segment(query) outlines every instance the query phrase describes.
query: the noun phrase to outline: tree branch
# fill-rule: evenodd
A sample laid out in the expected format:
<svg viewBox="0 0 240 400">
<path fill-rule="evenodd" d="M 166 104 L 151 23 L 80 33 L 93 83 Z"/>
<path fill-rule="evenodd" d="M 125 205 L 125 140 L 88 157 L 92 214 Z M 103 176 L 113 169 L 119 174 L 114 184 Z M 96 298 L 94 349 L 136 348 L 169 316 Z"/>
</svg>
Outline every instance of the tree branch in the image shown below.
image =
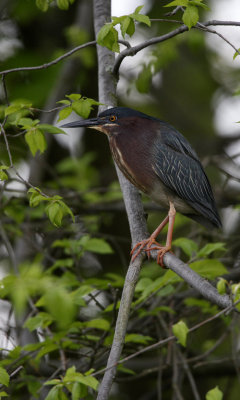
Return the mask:
<svg viewBox="0 0 240 400">
<path fill-rule="evenodd" d="M 184 279 L 187 283 L 200 293 L 201 293 L 203 297 L 216 304 L 221 308 L 229 307 L 232 303 L 230 297 L 227 295 L 220 295 L 216 289 L 216 288 L 211 285 L 208 281 L 200 276 L 194 271 L 186 264 L 185 264 L 171 253 L 166 253 L 164 256 L 164 262 L 165 266 L 172 270 L 178 275 Z"/>
<path fill-rule="evenodd" d="M 123 50 L 118 56 L 116 60 L 115 64 L 113 68 L 113 73 L 117 75 L 121 64 L 124 58 L 128 56 L 132 56 L 136 54 L 143 49 L 152 45 L 165 41 L 182 33 L 188 31 L 188 27 L 180 21 L 173 21 L 165 20 L 165 22 L 170 22 L 175 23 L 177 22 L 182 24 L 180 27 L 168 33 L 158 37 L 152 38 L 133 47 Z M 216 26 L 240 26 L 240 22 L 236 21 L 223 21 L 214 20 L 206 22 L 198 23 L 192 28 L 199 29 L 203 29 L 209 32 L 217 35 L 226 42 L 240 55 L 239 50 L 221 34 L 216 31 L 212 30 L 206 27 L 213 25 Z M 164 22 L 163 18 L 158 20 L 156 19 L 152 21 L 157 21 Z"/>
<path fill-rule="evenodd" d="M 51 66 L 56 64 L 66 58 L 70 56 L 79 50 L 87 47 L 92 45 L 96 45 L 96 41 L 91 41 L 84 44 L 78 46 L 65 53 L 54 60 L 48 63 L 43 64 L 38 66 L 26 67 L 19 67 L 6 70 L 2 71 L 0 71 L 0 74 L 6 75 L 13 72 L 31 71 L 36 70 L 45 69 Z"/>
</svg>

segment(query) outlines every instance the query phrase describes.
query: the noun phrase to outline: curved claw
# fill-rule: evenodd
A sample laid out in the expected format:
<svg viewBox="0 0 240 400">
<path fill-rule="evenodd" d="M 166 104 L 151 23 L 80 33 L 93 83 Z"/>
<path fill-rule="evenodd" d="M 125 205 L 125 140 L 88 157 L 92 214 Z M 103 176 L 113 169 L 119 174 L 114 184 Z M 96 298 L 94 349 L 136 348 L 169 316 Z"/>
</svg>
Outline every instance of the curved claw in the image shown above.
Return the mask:
<svg viewBox="0 0 240 400">
<path fill-rule="evenodd" d="M 169 246 L 164 246 L 166 247 L 162 247 L 158 252 L 157 259 L 157 263 L 162 267 L 164 267 L 163 258 L 163 257 L 165 254 L 166 253 L 171 250 L 171 247 Z"/>
<path fill-rule="evenodd" d="M 136 244 L 132 250 L 130 254 L 132 255 L 132 261 L 131 259 L 132 263 L 141 252 L 143 249 L 147 254 L 148 259 L 150 258 L 150 254 L 151 250 L 159 249 L 163 248 L 154 238 L 150 237 L 150 238 L 143 240 Z M 155 247 L 151 247 L 154 245 L 155 245 Z M 136 250 L 136 254 L 135 252 Z"/>
<path fill-rule="evenodd" d="M 143 249 L 147 254 L 148 258 L 150 258 L 150 253 L 153 249 L 158 251 L 157 258 L 157 263 L 162 267 L 164 267 L 163 258 L 166 252 L 170 251 L 172 247 L 168 246 L 163 246 L 157 242 L 156 241 L 155 239 L 150 238 L 140 242 L 135 245 L 130 254 L 132 255 L 132 261 L 131 259 L 132 263 L 141 252 Z M 155 245 L 154 246 L 154 247 L 151 246 Z"/>
<path fill-rule="evenodd" d="M 142 241 L 141 241 L 134 246 L 134 247 L 130 253 L 131 257 L 132 255 L 132 261 L 131 259 L 132 263 L 141 252 L 147 244 L 149 239 L 147 239 Z M 137 248 L 138 248 L 137 252 L 133 255 Z"/>
</svg>

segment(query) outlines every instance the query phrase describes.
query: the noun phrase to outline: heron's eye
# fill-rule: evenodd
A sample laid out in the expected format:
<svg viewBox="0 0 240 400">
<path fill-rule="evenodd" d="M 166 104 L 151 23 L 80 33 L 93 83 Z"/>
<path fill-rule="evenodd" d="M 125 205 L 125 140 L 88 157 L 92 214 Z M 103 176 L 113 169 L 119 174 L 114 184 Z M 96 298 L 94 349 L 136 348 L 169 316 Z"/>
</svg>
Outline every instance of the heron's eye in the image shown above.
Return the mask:
<svg viewBox="0 0 240 400">
<path fill-rule="evenodd" d="M 111 115 L 109 118 L 109 119 L 111 122 L 115 122 L 117 118 L 115 115 Z"/>
</svg>

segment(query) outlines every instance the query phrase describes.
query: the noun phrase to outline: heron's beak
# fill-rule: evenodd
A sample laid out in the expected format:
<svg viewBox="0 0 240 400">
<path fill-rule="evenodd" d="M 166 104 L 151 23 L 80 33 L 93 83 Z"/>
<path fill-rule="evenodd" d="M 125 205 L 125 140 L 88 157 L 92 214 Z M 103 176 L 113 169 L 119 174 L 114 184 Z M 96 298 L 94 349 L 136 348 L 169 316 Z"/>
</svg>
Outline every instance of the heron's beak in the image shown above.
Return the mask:
<svg viewBox="0 0 240 400">
<path fill-rule="evenodd" d="M 61 124 L 61 128 L 69 128 L 86 127 L 98 129 L 99 126 L 99 129 L 102 125 L 106 124 L 106 123 L 105 119 L 103 119 L 96 117 L 98 118 L 94 118 L 82 120 L 72 122 L 62 125 Z"/>
</svg>

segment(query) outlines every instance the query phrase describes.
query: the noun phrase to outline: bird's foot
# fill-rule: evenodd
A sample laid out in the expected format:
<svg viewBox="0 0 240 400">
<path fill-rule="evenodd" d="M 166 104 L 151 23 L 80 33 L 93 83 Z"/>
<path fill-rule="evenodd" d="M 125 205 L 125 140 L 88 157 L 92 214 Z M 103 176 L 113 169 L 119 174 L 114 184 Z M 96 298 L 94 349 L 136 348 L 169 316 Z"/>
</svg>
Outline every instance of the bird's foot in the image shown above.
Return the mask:
<svg viewBox="0 0 240 400">
<path fill-rule="evenodd" d="M 163 261 L 163 256 L 166 252 L 170 250 L 170 248 L 162 246 L 161 244 L 157 242 L 154 238 L 150 236 L 148 239 L 143 240 L 136 244 L 130 253 L 132 257 L 131 261 L 133 262 L 140 253 L 144 250 L 147 254 L 148 258 L 150 258 L 150 254 L 152 250 L 158 250 L 157 262 L 160 266 L 164 266 L 162 259 Z"/>
<path fill-rule="evenodd" d="M 163 260 L 164 255 L 171 250 L 171 247 L 169 246 L 161 246 L 159 247 L 160 246 L 150 249 L 152 250 L 158 250 L 157 258 L 157 262 L 160 266 L 164 268 L 165 266 Z"/>
</svg>

